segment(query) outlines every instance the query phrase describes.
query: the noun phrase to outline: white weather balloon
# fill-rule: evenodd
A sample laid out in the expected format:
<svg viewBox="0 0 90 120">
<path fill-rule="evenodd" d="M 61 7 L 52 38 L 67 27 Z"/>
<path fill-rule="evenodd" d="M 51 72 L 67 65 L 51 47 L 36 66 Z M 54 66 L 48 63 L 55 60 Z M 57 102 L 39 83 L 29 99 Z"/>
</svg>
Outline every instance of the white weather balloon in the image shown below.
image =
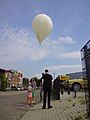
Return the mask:
<svg viewBox="0 0 90 120">
<path fill-rule="evenodd" d="M 34 31 L 39 42 L 41 45 L 41 43 L 50 33 L 52 31 L 53 25 L 52 21 L 50 17 L 44 14 L 41 14 L 37 15 L 34 19 L 32 23 L 32 28 L 33 26 Z"/>
</svg>

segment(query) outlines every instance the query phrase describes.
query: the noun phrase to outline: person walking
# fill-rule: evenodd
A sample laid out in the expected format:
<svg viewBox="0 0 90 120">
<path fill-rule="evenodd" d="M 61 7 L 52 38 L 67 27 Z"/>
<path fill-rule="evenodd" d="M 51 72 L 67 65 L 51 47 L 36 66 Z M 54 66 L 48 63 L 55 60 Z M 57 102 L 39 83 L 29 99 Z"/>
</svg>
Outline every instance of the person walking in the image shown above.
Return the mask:
<svg viewBox="0 0 90 120">
<path fill-rule="evenodd" d="M 48 103 L 47 106 L 48 104 L 48 109 L 52 108 L 51 104 L 50 103 L 51 97 L 52 83 L 52 78 L 53 80 L 52 75 L 49 74 L 49 70 L 47 69 L 46 68 L 45 73 L 42 78 L 43 80 L 43 104 L 42 109 L 45 109 L 46 107 L 46 97 L 48 97 Z"/>
</svg>

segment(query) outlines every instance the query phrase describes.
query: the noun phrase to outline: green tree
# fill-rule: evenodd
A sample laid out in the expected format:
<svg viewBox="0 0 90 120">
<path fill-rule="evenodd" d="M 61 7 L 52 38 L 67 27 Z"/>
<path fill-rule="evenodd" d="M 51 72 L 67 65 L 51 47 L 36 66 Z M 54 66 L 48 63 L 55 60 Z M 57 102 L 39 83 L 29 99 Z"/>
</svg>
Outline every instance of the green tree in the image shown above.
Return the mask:
<svg viewBox="0 0 90 120">
<path fill-rule="evenodd" d="M 6 91 L 7 85 L 7 76 L 6 78 L 5 74 L 0 74 L 1 82 L 1 89 L 2 91 Z"/>
<path fill-rule="evenodd" d="M 28 86 L 29 84 L 29 79 L 27 78 L 23 78 L 23 86 Z"/>
</svg>

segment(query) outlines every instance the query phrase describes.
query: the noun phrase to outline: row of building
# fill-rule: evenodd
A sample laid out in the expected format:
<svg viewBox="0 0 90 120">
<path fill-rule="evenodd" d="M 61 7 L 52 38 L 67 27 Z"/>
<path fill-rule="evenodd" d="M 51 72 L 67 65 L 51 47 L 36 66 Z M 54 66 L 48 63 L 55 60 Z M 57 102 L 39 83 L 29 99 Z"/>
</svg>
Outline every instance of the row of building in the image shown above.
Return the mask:
<svg viewBox="0 0 90 120">
<path fill-rule="evenodd" d="M 10 86 L 17 86 L 15 87 L 22 86 L 23 74 L 21 72 L 13 70 L 8 70 L 0 68 L 0 90 L 2 90 L 4 86 L 5 88 L 4 89 L 7 89 L 12 87 Z M 7 86 L 5 86 L 5 85 L 6 85 Z"/>
</svg>

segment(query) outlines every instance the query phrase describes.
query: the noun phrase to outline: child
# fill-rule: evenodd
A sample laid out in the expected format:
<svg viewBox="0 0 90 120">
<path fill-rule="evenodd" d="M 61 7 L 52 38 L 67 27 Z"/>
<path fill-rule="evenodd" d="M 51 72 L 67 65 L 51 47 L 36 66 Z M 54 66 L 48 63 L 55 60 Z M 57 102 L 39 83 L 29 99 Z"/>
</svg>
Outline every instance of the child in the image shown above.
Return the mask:
<svg viewBox="0 0 90 120">
<path fill-rule="evenodd" d="M 33 107 L 32 102 L 32 89 L 31 84 L 28 88 L 27 101 L 27 108 L 29 106 Z"/>
<path fill-rule="evenodd" d="M 36 92 L 36 88 L 37 86 L 35 81 L 33 81 L 33 92 L 32 92 L 33 104 L 35 104 Z"/>
<path fill-rule="evenodd" d="M 35 106 L 35 99 L 36 87 L 36 83 L 33 78 L 32 80 L 31 78 L 30 84 L 31 82 L 32 90 L 32 102 Z"/>
</svg>

